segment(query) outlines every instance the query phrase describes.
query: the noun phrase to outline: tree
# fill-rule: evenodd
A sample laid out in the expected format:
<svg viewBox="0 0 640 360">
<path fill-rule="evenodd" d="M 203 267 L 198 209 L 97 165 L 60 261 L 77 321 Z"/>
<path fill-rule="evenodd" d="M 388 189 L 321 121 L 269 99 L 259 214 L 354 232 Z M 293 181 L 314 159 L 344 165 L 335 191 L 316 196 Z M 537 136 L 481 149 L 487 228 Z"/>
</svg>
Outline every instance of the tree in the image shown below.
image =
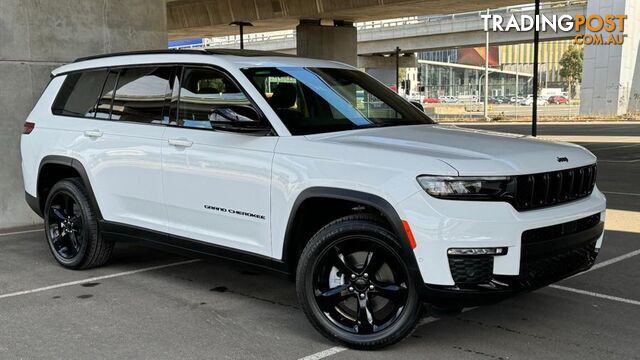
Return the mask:
<svg viewBox="0 0 640 360">
<path fill-rule="evenodd" d="M 569 89 L 569 96 L 573 97 L 572 87 L 577 83 L 581 82 L 582 78 L 583 59 L 584 55 L 583 49 L 580 49 L 574 46 L 569 46 L 562 56 L 559 62 L 561 68 L 560 70 L 560 74 L 567 82 Z"/>
</svg>

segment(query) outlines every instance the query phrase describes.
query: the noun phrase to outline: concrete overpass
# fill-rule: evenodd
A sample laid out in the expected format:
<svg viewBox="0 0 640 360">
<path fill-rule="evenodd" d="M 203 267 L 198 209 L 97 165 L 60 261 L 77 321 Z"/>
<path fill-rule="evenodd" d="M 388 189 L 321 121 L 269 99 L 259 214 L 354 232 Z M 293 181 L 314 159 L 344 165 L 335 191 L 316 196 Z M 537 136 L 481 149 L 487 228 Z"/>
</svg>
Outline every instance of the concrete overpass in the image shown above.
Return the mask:
<svg viewBox="0 0 640 360">
<path fill-rule="evenodd" d="M 267 0 L 176 0 L 167 2 L 167 23 L 169 39 L 177 39 L 218 36 L 234 34 L 238 31 L 227 25 L 234 21 L 248 21 L 255 25 L 246 32 L 263 32 L 295 28 L 301 19 L 331 19 L 352 22 L 405 17 L 409 15 L 427 15 L 457 13 L 522 4 L 531 3 L 533 0 L 488 0 L 482 1 L 450 0 L 380 0 L 337 1 L 333 0 L 281 0 L 277 1 Z"/>
<path fill-rule="evenodd" d="M 364 55 L 395 52 L 396 45 L 406 52 L 443 49 L 454 47 L 471 47 L 484 46 L 485 34 L 480 16 L 485 11 L 477 11 L 464 13 L 447 15 L 421 16 L 389 20 L 366 22 L 355 24 L 357 31 L 357 55 Z M 260 50 L 277 51 L 292 54 L 296 54 L 296 36 L 295 31 L 248 35 L 244 41 L 246 48 Z M 540 11 L 548 16 L 567 14 L 580 15 L 586 12 L 586 1 L 545 3 Z M 490 40 L 492 45 L 532 42 L 532 33 L 511 31 L 491 33 Z M 515 6 L 492 10 L 491 13 L 506 16 L 510 14 L 524 14 L 533 16 L 532 6 Z M 217 39 L 206 46 L 212 48 L 239 47 L 239 38 L 235 36 Z M 540 34 L 541 41 L 572 39 L 572 33 L 548 31 Z"/>
</svg>

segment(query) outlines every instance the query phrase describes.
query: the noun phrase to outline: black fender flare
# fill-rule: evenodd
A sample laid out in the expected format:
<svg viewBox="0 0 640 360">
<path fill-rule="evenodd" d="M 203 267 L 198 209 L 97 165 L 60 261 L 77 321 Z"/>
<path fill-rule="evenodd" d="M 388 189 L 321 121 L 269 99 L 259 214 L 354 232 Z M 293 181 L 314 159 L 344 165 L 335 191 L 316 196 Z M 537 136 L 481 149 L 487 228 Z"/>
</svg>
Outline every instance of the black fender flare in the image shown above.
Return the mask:
<svg viewBox="0 0 640 360">
<path fill-rule="evenodd" d="M 94 208 L 98 215 L 99 220 L 103 218 L 86 171 L 81 162 L 71 157 L 56 155 L 48 155 L 43 158 L 40 163 L 37 176 L 38 182 L 36 185 L 39 192 L 40 187 L 39 181 L 42 169 L 45 165 L 54 164 L 67 166 L 73 169 L 78 173 L 83 184 L 89 196 L 90 203 Z M 42 213 L 45 199 L 41 198 L 39 193 L 37 195 L 40 213 Z"/>
<path fill-rule="evenodd" d="M 380 196 L 365 192 L 350 189 L 327 187 L 311 187 L 302 191 L 295 200 L 290 213 L 285 232 L 282 257 L 283 261 L 287 264 L 291 263 L 289 256 L 289 249 L 293 240 L 291 236 L 294 220 L 301 204 L 306 200 L 312 198 L 327 198 L 357 202 L 371 207 L 379 211 L 386 219 L 391 226 L 394 233 L 398 238 L 398 244 L 402 250 L 401 255 L 405 260 L 408 269 L 413 275 L 416 280 L 419 289 L 423 286 L 423 282 L 414 251 L 412 249 L 401 219 L 393 206 L 386 200 Z"/>
</svg>

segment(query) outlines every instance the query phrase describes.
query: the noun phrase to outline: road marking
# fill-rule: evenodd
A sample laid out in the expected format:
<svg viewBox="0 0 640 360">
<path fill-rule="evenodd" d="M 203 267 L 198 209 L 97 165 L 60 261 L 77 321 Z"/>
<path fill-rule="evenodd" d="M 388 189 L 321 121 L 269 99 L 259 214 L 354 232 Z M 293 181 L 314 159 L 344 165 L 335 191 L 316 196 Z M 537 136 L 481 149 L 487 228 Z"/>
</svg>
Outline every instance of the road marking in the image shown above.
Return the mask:
<svg viewBox="0 0 640 360">
<path fill-rule="evenodd" d="M 584 125 L 612 125 L 611 127 L 623 126 L 628 125 L 631 127 L 631 125 L 639 125 L 640 123 L 639 121 L 571 121 L 569 122 L 555 121 L 539 122 L 537 126 L 542 127 L 546 125 L 563 125 L 567 126 Z M 510 121 L 500 122 L 494 121 L 496 122 L 477 122 L 473 123 L 465 122 L 455 122 L 447 123 L 445 124 L 463 125 L 490 126 L 513 125 L 527 127 L 531 127 L 531 122 L 527 121 Z"/>
<path fill-rule="evenodd" d="M 628 160 L 603 160 L 599 159 L 598 162 L 599 163 L 631 163 L 640 162 L 640 159 Z"/>
<path fill-rule="evenodd" d="M 316 360 L 325 358 L 334 355 L 343 351 L 347 350 L 346 348 L 338 346 L 336 346 L 316 353 L 314 354 L 309 355 L 299 359 L 297 360 Z"/>
<path fill-rule="evenodd" d="M 607 209 L 606 211 L 605 230 L 614 231 L 619 231 L 640 234 L 640 212 L 636 211 L 623 210 L 613 209 Z"/>
<path fill-rule="evenodd" d="M 615 146 L 599 148 L 594 147 L 592 150 L 593 151 L 599 151 L 616 149 L 632 147 L 640 146 L 640 144 L 636 143 L 637 144 L 625 145 Z"/>
<path fill-rule="evenodd" d="M 635 193 L 621 192 L 603 191 L 602 192 L 606 194 L 621 195 L 636 196 L 640 196 L 640 193 Z"/>
<path fill-rule="evenodd" d="M 538 138 L 547 140 L 556 141 L 560 141 L 576 143 L 590 143 L 592 144 L 601 143 L 634 144 L 640 143 L 640 136 L 615 136 L 583 135 L 544 135 L 542 136 L 538 136 Z"/>
<path fill-rule="evenodd" d="M 201 261 L 200 259 L 194 259 L 190 260 L 182 261 L 167 264 L 144 268 L 128 271 L 112 274 L 94 277 L 70 282 L 57 284 L 34 289 L 14 292 L 0 295 L 0 299 L 2 299 L 35 293 L 59 288 L 72 286 L 92 282 L 119 277 L 141 273 L 156 270 L 193 263 Z"/>
<path fill-rule="evenodd" d="M 611 259 L 595 264 L 594 266 L 587 270 L 578 274 L 577 274 L 573 276 L 577 276 L 599 269 L 608 266 L 635 256 L 640 255 L 640 249 L 628 253 Z"/>
<path fill-rule="evenodd" d="M 348 350 L 347 348 L 336 346 L 314 354 L 309 355 L 304 357 L 297 360 L 315 360 L 325 358 L 334 355 L 343 351 Z M 422 319 L 420 321 L 416 326 L 416 328 L 431 323 L 441 320 L 443 318 L 438 318 L 429 316 Z M 472 307 L 468 308 L 463 308 L 462 313 L 470 311 L 475 309 L 478 307 Z"/>
<path fill-rule="evenodd" d="M 0 237 L 2 236 L 6 236 L 22 234 L 38 232 L 44 232 L 44 229 L 34 229 L 30 230 L 19 231 L 4 233 L 0 233 Z"/>
<path fill-rule="evenodd" d="M 609 300 L 625 303 L 633 305 L 640 306 L 640 301 L 629 299 L 608 295 L 594 292 L 577 289 L 558 285 L 550 285 L 549 287 L 556 289 L 575 293 L 590 296 L 599 298 Z"/>
</svg>

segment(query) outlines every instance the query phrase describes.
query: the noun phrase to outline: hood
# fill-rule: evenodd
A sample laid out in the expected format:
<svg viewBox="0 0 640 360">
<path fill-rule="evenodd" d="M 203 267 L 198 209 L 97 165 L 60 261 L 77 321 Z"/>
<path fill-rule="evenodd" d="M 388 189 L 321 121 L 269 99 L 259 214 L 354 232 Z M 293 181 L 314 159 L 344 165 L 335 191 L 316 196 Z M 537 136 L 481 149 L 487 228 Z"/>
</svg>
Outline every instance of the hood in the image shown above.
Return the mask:
<svg viewBox="0 0 640 360">
<path fill-rule="evenodd" d="M 465 128 L 449 125 L 415 125 L 364 129 L 346 132 L 312 135 L 306 138 L 316 141 L 355 146 L 388 151 L 397 153 L 398 161 L 402 161 L 402 153 L 408 153 L 436 158 L 448 164 L 458 171 L 459 175 L 517 175 L 560 170 L 593 164 L 596 160 L 595 156 L 582 147 L 574 144 L 547 141 L 527 136 Z M 424 169 L 425 174 L 429 174 L 429 169 Z"/>
</svg>

